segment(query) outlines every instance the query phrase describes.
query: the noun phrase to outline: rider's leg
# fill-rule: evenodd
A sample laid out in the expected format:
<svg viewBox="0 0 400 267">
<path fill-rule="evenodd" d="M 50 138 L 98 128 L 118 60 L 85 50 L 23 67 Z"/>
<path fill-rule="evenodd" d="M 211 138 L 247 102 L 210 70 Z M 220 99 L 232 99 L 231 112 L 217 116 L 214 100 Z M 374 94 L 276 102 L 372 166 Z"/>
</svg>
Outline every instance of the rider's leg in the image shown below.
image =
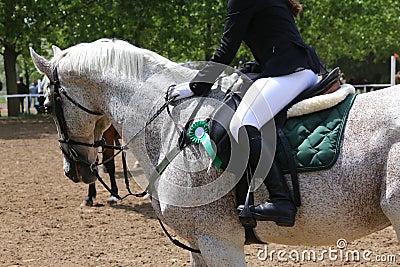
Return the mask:
<svg viewBox="0 0 400 267">
<path fill-rule="evenodd" d="M 239 129 L 245 125 L 250 125 L 259 129 L 268 122 L 297 96 L 306 89 L 309 88 L 317 83 L 318 76 L 310 70 L 304 70 L 283 76 L 266 78 L 261 78 L 254 82 L 245 94 L 234 115 L 230 124 L 230 131 L 237 142 L 239 137 Z"/>
<path fill-rule="evenodd" d="M 269 195 L 269 200 L 262 204 L 250 207 L 250 212 L 251 210 L 254 219 L 259 220 L 274 221 L 281 226 L 293 226 L 297 209 L 292 200 L 290 192 L 285 180 L 284 179 L 276 165 L 272 163 L 273 161 L 273 155 L 269 155 L 270 151 L 269 147 L 263 144 L 260 132 L 254 126 L 245 126 L 249 137 L 250 154 L 249 163 L 254 175 L 254 170 L 256 177 L 253 176 L 253 179 L 260 176 L 265 177 L 265 182 Z M 272 162 L 270 170 L 262 170 L 264 164 L 268 164 L 264 161 Z M 261 159 L 259 155 L 263 155 Z M 262 151 L 263 149 L 268 151 Z"/>
<path fill-rule="evenodd" d="M 306 89 L 314 85 L 317 81 L 317 75 L 308 69 L 288 75 L 279 77 L 260 79 L 253 84 L 246 93 L 235 114 L 230 125 L 230 129 L 233 136 L 239 144 L 241 143 L 239 139 L 239 131 L 244 125 L 248 134 L 250 151 L 249 165 L 257 172 L 257 167 L 267 164 L 265 159 L 272 163 L 273 159 L 274 146 L 264 144 L 260 129 L 269 121 L 284 107 L 299 94 Z M 294 219 L 296 212 L 296 208 L 291 199 L 289 191 L 285 182 L 276 167 L 272 164 L 272 169 L 275 174 L 267 176 L 268 171 L 264 171 L 263 178 L 268 178 L 265 180 L 270 196 L 270 200 L 263 204 L 250 208 L 254 218 L 258 220 L 269 220 L 276 221 L 278 225 L 291 226 L 294 224 Z M 267 134 L 276 134 L 267 132 Z M 262 163 L 258 166 L 259 161 Z M 260 160 L 260 153 L 262 156 Z"/>
</svg>

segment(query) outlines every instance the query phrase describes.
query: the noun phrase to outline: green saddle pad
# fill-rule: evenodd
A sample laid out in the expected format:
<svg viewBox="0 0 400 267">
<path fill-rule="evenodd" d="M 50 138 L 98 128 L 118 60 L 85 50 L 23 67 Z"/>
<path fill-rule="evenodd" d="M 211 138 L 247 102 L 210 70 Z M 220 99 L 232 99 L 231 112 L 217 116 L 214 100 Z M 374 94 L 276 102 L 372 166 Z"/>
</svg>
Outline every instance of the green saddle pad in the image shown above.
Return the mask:
<svg viewBox="0 0 400 267">
<path fill-rule="evenodd" d="M 340 145 L 348 114 L 355 99 L 356 95 L 352 94 L 339 104 L 331 108 L 314 113 L 288 119 L 283 129 L 286 136 L 292 149 L 291 152 L 298 172 L 314 171 L 331 168 L 335 164 L 340 152 Z M 276 155 L 277 160 L 284 174 L 290 173 L 289 168 L 283 148 L 278 139 Z"/>
</svg>

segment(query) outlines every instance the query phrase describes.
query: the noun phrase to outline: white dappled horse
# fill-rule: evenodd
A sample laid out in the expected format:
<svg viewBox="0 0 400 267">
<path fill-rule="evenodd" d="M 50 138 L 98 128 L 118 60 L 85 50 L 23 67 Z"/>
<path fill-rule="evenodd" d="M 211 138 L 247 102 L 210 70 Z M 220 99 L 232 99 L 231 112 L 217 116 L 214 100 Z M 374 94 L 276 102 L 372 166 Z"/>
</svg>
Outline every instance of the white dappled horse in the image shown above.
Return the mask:
<svg viewBox="0 0 400 267">
<path fill-rule="evenodd" d="M 271 222 L 259 222 L 254 232 L 261 241 L 292 245 L 321 245 L 334 244 L 340 237 L 350 241 L 392 225 L 400 238 L 400 87 L 396 86 L 360 95 L 356 99 L 349 114 L 341 146 L 341 153 L 335 165 L 328 170 L 298 174 L 303 205 L 298 210 L 295 227 L 280 227 Z M 55 49 L 55 57 L 49 61 L 31 51 L 32 58 L 38 70 L 47 75 L 51 81 L 59 79 L 61 86 L 68 96 L 89 110 L 96 111 L 97 115 L 89 114 L 69 101 L 61 93 L 62 107 L 69 137 L 80 142 L 92 143 L 98 139 L 111 122 L 119 132 L 123 132 L 124 142 L 130 142 L 129 148 L 139 160 L 146 173 L 151 173 L 154 167 L 177 142 L 179 132 L 175 130 L 169 116 L 164 112 L 143 131 L 137 134 L 151 116 L 164 102 L 165 91 L 170 84 L 188 81 L 195 73 L 150 51 L 135 47 L 123 41 L 100 40 L 92 43 L 82 44 L 63 50 Z M 235 201 L 235 191 L 228 187 L 225 194 L 214 196 L 213 188 L 206 188 L 207 184 L 217 180 L 221 173 L 213 168 L 207 170 L 209 158 L 197 145 L 190 145 L 169 165 L 157 183 L 158 190 L 151 200 L 157 215 L 193 247 L 200 250 L 201 254 L 191 253 L 191 264 L 197 266 L 246 266 L 243 248 L 245 240 L 244 229 L 239 221 Z M 95 178 L 88 167 L 83 164 L 72 164 L 64 155 L 64 171 L 74 181 L 94 182 Z M 172 116 L 183 126 L 201 99 L 195 97 L 171 107 Z M 95 162 L 97 149 L 81 146 L 73 146 L 76 153 L 88 163 Z M 210 100 L 202 103 L 196 116 L 204 119 L 219 104 Z M 262 184 L 256 193 L 256 202 L 264 201 L 268 194 Z M 47 93 L 46 106 L 54 105 L 54 86 Z M 198 193 L 206 193 L 203 200 L 193 199 L 203 195 Z M 181 186 L 184 190 L 178 190 L 169 184 Z M 54 78 L 56 67 L 59 74 Z M 60 144 L 66 149 L 67 144 Z"/>
</svg>

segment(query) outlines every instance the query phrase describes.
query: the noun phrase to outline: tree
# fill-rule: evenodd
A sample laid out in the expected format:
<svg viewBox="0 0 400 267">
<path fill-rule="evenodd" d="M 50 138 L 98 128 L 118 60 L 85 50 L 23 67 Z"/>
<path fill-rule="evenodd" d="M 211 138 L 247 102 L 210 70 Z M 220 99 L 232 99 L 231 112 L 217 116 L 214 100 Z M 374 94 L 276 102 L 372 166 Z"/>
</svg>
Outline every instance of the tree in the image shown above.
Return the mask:
<svg viewBox="0 0 400 267">
<path fill-rule="evenodd" d="M 6 89 L 5 88 L 5 84 L 4 73 L 5 73 L 3 63 L 3 57 L 0 53 L 0 82 L 2 82 L 2 90 Z"/>
<path fill-rule="evenodd" d="M 117 38 L 126 40 L 135 45 L 152 50 L 174 61 L 187 61 L 208 60 L 216 49 L 222 34 L 226 9 L 226 0 L 205 0 L 201 1 L 183 0 L 137 0 L 133 1 L 119 0 L 66 0 L 60 1 L 50 0 L 46 1 L 32 0 L 0 0 L 0 52 L 4 58 L 7 94 L 16 94 L 17 63 L 28 80 L 34 68 L 29 56 L 28 47 L 33 46 L 38 52 L 47 57 L 51 55 L 51 43 L 63 48 L 82 42 L 90 42 L 100 38 Z M 395 52 L 399 52 L 398 39 L 400 24 L 400 7 L 397 0 L 365 0 L 347 1 L 325 0 L 308 0 L 303 2 L 304 11 L 298 19 L 298 26 L 305 41 L 313 47 L 327 67 L 333 66 L 338 58 L 347 58 L 351 60 L 368 60 L 372 58 L 378 62 L 386 59 Z M 246 47 L 242 46 L 232 65 L 238 65 L 239 61 L 251 60 L 251 54 Z M 18 116 L 18 101 L 10 100 L 8 109 L 11 116 Z"/>
<path fill-rule="evenodd" d="M 383 0 L 329 1 L 308 0 L 303 3 L 304 10 L 298 24 L 301 30 L 302 35 L 307 42 L 316 49 L 319 55 L 328 66 L 335 62 L 338 58 L 345 57 L 356 60 L 362 60 L 367 58 L 372 55 L 377 62 L 388 58 L 399 49 L 398 43 L 400 24 L 400 6 L 397 0 Z"/>
<path fill-rule="evenodd" d="M 46 23 L 49 21 L 47 17 L 49 13 L 46 12 L 51 5 L 42 1 L 17 0 L 2 0 L 0 3 L 0 44 L 2 48 L 1 53 L 4 58 L 4 64 L 6 80 L 7 94 L 17 94 L 17 88 L 16 84 L 17 76 L 16 70 L 17 58 L 21 53 L 28 54 L 28 46 L 34 44 L 40 44 L 41 38 L 38 37 L 47 29 L 42 27 L 36 27 L 40 24 L 37 22 Z M 9 116 L 18 116 L 19 112 L 18 99 L 12 97 L 8 102 L 8 112 Z M 30 76 L 24 75 L 28 78 Z"/>
</svg>

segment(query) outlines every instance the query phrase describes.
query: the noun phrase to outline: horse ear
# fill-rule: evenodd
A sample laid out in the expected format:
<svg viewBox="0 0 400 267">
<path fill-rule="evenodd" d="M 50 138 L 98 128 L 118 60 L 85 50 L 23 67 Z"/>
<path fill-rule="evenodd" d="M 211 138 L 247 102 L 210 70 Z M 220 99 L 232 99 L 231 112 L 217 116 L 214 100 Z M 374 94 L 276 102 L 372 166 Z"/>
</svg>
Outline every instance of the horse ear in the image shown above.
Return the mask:
<svg viewBox="0 0 400 267">
<path fill-rule="evenodd" d="M 54 57 L 59 54 L 62 50 L 58 47 L 54 45 L 52 47 L 53 51 L 53 55 Z"/>
<path fill-rule="evenodd" d="M 36 68 L 41 74 L 45 74 L 46 76 L 51 77 L 52 73 L 51 75 L 50 61 L 47 60 L 43 57 L 37 54 L 33 49 L 34 48 L 30 48 L 30 53 L 34 64 Z"/>
</svg>

